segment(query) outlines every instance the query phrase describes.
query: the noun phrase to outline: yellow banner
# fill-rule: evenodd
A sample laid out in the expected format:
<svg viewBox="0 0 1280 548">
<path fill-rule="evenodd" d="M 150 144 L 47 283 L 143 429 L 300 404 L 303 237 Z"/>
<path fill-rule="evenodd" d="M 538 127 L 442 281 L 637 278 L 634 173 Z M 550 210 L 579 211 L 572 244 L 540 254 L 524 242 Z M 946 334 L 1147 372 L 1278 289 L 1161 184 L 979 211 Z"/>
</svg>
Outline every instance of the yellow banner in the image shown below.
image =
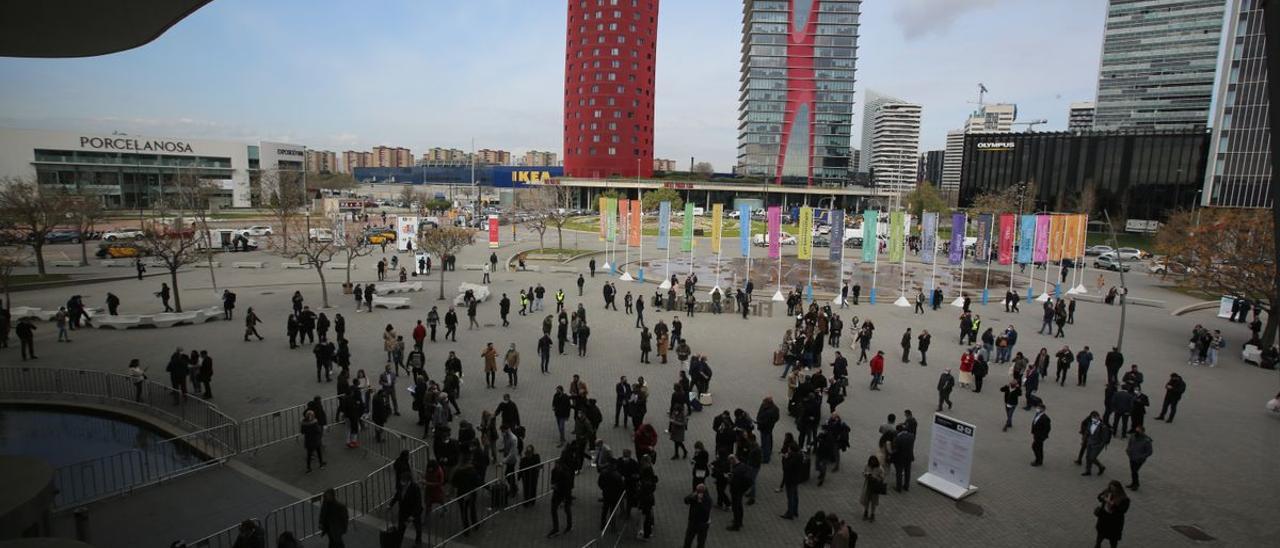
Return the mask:
<svg viewBox="0 0 1280 548">
<path fill-rule="evenodd" d="M 1062 248 L 1062 258 L 1073 258 L 1078 257 L 1075 252 L 1078 246 L 1079 233 L 1078 222 L 1079 215 L 1074 214 L 1063 215 L 1064 233 Z"/>
<path fill-rule="evenodd" d="M 1049 247 L 1049 261 L 1058 261 L 1062 259 L 1066 235 L 1067 235 L 1066 222 L 1068 216 L 1055 214 L 1050 216 Z"/>
<path fill-rule="evenodd" d="M 806 206 L 800 208 L 799 233 L 797 240 L 798 245 L 797 256 L 799 260 L 807 260 L 811 258 L 812 253 L 813 233 L 813 208 Z"/>
<path fill-rule="evenodd" d="M 717 203 L 712 205 L 712 213 L 711 251 L 714 253 L 721 253 L 721 245 L 723 225 L 723 204 Z"/>
</svg>

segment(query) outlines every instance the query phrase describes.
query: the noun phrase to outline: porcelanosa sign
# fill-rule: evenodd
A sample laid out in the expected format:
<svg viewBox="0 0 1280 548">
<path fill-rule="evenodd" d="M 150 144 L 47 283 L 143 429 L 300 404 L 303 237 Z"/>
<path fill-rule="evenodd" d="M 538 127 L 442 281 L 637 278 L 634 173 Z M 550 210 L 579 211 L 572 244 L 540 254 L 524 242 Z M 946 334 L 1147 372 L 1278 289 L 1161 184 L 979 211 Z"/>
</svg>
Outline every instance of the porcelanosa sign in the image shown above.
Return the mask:
<svg viewBox="0 0 1280 548">
<path fill-rule="evenodd" d="M 104 150 L 136 151 L 145 152 L 165 152 L 194 153 L 190 143 L 180 141 L 158 140 L 142 140 L 126 137 L 94 137 L 80 136 L 80 147 L 85 148 Z"/>
</svg>

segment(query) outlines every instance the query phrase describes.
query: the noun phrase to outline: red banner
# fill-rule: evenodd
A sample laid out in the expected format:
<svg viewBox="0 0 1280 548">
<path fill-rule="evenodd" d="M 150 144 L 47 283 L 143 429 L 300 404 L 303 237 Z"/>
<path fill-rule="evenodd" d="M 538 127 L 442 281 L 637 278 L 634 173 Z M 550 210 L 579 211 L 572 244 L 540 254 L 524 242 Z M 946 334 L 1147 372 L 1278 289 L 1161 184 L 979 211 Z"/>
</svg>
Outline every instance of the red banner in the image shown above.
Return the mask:
<svg viewBox="0 0 1280 548">
<path fill-rule="evenodd" d="M 488 219 L 489 235 L 489 248 L 499 248 L 499 217 L 495 215 L 490 215 Z"/>
<path fill-rule="evenodd" d="M 1013 257 L 1013 248 L 1015 239 L 1016 219 L 1015 214 L 1001 214 L 999 218 L 998 232 L 999 236 L 998 245 L 998 260 L 999 264 L 1006 265 L 1011 264 Z"/>
</svg>

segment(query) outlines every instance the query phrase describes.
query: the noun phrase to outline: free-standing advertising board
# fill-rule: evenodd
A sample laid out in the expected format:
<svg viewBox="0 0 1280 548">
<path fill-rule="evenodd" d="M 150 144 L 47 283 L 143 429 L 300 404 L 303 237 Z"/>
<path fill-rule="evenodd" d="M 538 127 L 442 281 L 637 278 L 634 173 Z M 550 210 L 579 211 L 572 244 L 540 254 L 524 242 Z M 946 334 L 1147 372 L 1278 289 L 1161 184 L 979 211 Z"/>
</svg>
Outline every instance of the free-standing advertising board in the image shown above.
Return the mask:
<svg viewBox="0 0 1280 548">
<path fill-rule="evenodd" d="M 928 471 L 917 479 L 918 482 L 955 500 L 959 500 L 977 491 L 977 487 L 970 484 L 970 473 L 973 460 L 975 426 L 941 414 L 935 414 L 932 424 Z"/>
<path fill-rule="evenodd" d="M 399 251 L 406 251 L 411 242 L 415 242 L 418 229 L 418 218 L 415 216 L 401 216 L 397 218 L 397 229 L 396 246 Z"/>
<path fill-rule="evenodd" d="M 499 248 L 499 217 L 496 215 L 491 215 L 488 217 L 489 239 L 488 243 L 490 248 Z"/>
</svg>

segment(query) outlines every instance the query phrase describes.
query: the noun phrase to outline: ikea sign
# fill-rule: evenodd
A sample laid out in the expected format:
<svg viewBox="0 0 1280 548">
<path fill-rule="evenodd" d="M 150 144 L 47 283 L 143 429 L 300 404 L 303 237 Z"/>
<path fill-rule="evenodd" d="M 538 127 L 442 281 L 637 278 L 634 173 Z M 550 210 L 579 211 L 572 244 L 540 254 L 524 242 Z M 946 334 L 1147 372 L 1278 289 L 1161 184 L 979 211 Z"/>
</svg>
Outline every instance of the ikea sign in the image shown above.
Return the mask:
<svg viewBox="0 0 1280 548">
<path fill-rule="evenodd" d="M 525 187 L 531 185 L 543 185 L 550 184 L 554 178 L 563 177 L 563 167 L 557 166 L 492 166 L 490 181 L 494 187 Z"/>
<path fill-rule="evenodd" d="M 512 183 L 546 183 L 552 178 L 549 171 L 521 170 L 511 172 L 510 178 Z"/>
</svg>

